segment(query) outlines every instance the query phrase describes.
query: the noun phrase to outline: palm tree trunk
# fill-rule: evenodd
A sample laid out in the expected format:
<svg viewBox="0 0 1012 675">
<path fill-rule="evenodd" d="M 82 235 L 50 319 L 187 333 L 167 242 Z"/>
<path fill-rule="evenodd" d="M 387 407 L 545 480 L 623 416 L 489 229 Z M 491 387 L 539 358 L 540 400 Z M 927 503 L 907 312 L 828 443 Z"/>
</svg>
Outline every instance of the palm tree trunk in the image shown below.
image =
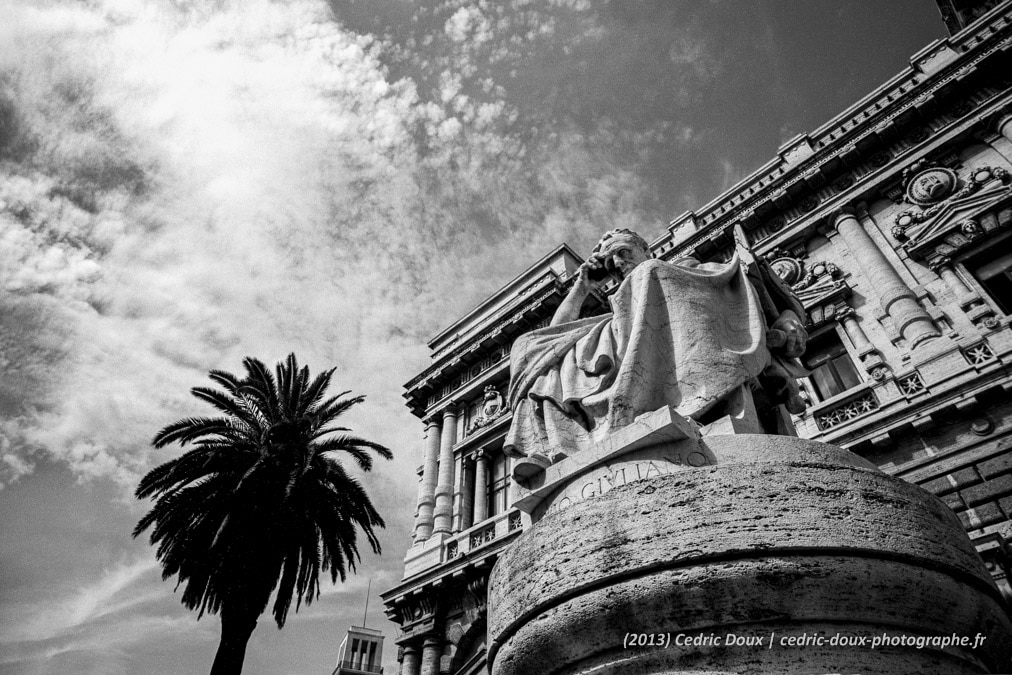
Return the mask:
<svg viewBox="0 0 1012 675">
<path fill-rule="evenodd" d="M 249 610 L 223 608 L 221 612 L 221 639 L 211 668 L 210 675 L 240 675 L 243 667 L 247 644 L 256 626 L 258 615 L 250 615 Z"/>
</svg>

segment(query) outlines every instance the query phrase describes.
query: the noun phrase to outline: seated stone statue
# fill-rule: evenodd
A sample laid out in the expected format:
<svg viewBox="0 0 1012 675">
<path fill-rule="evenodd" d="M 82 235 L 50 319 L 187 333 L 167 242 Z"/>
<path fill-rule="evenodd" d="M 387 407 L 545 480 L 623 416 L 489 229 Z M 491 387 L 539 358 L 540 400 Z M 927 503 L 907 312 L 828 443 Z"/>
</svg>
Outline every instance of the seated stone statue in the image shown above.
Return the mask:
<svg viewBox="0 0 1012 675">
<path fill-rule="evenodd" d="M 508 454 L 531 458 L 544 466 L 601 440 L 611 431 L 630 424 L 639 415 L 669 406 L 682 416 L 705 424 L 717 414 L 730 414 L 752 404 L 752 391 L 760 392 L 763 406 L 785 403 L 792 412 L 804 410 L 793 377 L 804 372 L 793 358 L 802 355 L 807 337 L 802 325 L 803 309 L 784 286 L 770 289 L 780 280 L 768 270 L 745 270 L 737 253 L 729 263 L 701 263 L 688 257 L 671 262 L 652 259 L 647 242 L 628 229 L 606 232 L 588 260 L 580 266 L 574 283 L 548 326 L 519 337 L 512 348 L 509 401 L 514 417 L 505 443 Z M 607 274 L 621 281 L 610 299 L 612 313 L 579 319 L 584 302 Z M 755 429 L 775 433 L 777 429 Z"/>
</svg>

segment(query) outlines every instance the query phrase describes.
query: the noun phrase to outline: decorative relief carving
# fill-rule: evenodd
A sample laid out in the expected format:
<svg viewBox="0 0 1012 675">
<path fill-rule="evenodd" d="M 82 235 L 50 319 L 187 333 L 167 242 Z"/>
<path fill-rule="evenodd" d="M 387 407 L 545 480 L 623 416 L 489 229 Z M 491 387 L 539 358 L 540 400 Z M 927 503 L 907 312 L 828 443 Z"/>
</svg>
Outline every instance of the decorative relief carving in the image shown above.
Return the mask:
<svg viewBox="0 0 1012 675">
<path fill-rule="evenodd" d="M 905 395 L 909 396 L 921 392 L 925 390 L 925 386 L 918 372 L 915 372 L 910 375 L 898 380 L 897 384 L 901 392 Z"/>
<path fill-rule="evenodd" d="M 492 541 L 496 538 L 495 525 L 491 524 L 470 534 L 469 548 L 472 549 Z"/>
<path fill-rule="evenodd" d="M 887 151 L 882 151 L 872 156 L 869 161 L 872 166 L 876 168 L 880 168 L 886 165 L 892 158 L 892 154 Z"/>
<path fill-rule="evenodd" d="M 962 187 L 954 191 L 959 182 L 954 171 L 938 167 L 918 172 L 912 175 L 907 186 L 907 198 L 921 208 L 903 211 L 895 218 L 892 234 L 896 240 L 908 245 L 935 232 L 919 232 L 919 236 L 911 237 L 910 230 L 942 213 L 949 206 L 978 192 L 988 183 L 997 180 L 1006 185 L 1010 182 L 1009 172 L 999 167 L 989 167 L 985 166 L 973 171 L 964 182 Z M 972 219 L 963 219 L 957 223 L 955 229 L 968 241 L 982 233 L 980 223 Z"/>
<path fill-rule="evenodd" d="M 918 144 L 928 139 L 931 134 L 931 130 L 927 127 L 921 126 L 913 129 L 907 134 L 906 141 L 911 145 Z"/>
<path fill-rule="evenodd" d="M 985 341 L 979 344 L 962 350 L 962 354 L 969 364 L 974 365 L 981 365 L 993 359 L 994 355 L 993 351 Z"/>
<path fill-rule="evenodd" d="M 848 189 L 854 185 L 855 181 L 854 177 L 848 174 L 841 177 L 833 183 L 833 187 L 836 191 L 841 192 Z"/>
<path fill-rule="evenodd" d="M 885 379 L 889 372 L 889 368 L 883 365 L 873 368 L 870 372 L 870 374 L 874 380 L 881 381 Z"/>
<path fill-rule="evenodd" d="M 782 249 L 777 248 L 768 253 L 766 257 L 775 273 L 788 284 L 792 286 L 797 283 L 801 279 L 803 271 L 803 263 L 797 258 L 793 257 L 788 253 Z"/>
<path fill-rule="evenodd" d="M 827 411 L 818 413 L 815 420 L 820 430 L 827 430 L 852 420 L 878 408 L 879 404 L 872 392 L 868 392 L 862 396 L 849 401 Z"/>
<path fill-rule="evenodd" d="M 508 522 L 508 531 L 512 531 L 517 530 L 522 528 L 522 520 L 520 512 L 514 512 L 509 515 Z"/>
<path fill-rule="evenodd" d="M 952 106 L 949 113 L 954 119 L 962 117 L 973 111 L 974 107 L 970 101 L 964 99 L 959 101 Z"/>
<path fill-rule="evenodd" d="M 434 614 L 435 605 L 431 597 L 426 594 L 409 597 L 400 606 L 402 616 L 409 621 L 418 621 L 430 617 Z"/>
<path fill-rule="evenodd" d="M 507 410 L 501 394 L 496 389 L 493 385 L 487 385 L 484 390 L 483 403 L 480 415 L 474 419 L 466 431 L 466 435 L 470 435 L 479 429 L 487 426 L 505 414 Z"/>
<path fill-rule="evenodd" d="M 819 262 L 812 265 L 811 268 L 804 278 L 791 287 L 795 292 L 810 288 L 825 278 L 834 279 L 840 276 L 841 271 L 838 266 L 830 262 Z"/>
<path fill-rule="evenodd" d="M 941 201 L 953 193 L 958 183 L 958 178 L 954 170 L 941 167 L 934 167 L 919 172 L 907 182 L 905 195 L 908 202 L 922 206 L 929 206 Z"/>
<path fill-rule="evenodd" d="M 799 203 L 799 209 L 801 214 L 807 213 L 815 209 L 820 203 L 819 198 L 813 195 L 806 198 Z"/>
</svg>

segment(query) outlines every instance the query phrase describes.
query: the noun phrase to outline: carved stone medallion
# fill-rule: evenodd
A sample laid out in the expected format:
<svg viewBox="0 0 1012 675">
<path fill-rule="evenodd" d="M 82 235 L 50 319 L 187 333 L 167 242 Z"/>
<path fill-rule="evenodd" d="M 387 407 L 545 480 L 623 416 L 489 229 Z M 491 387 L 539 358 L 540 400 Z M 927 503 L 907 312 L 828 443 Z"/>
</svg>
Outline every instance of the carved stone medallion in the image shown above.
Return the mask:
<svg viewBox="0 0 1012 675">
<path fill-rule="evenodd" d="M 803 266 L 801 262 L 795 258 L 785 255 L 781 255 L 770 261 L 770 266 L 775 273 L 789 285 L 797 283 L 802 277 Z"/>
<path fill-rule="evenodd" d="M 908 201 L 921 206 L 927 206 L 940 202 L 954 192 L 958 181 L 956 173 L 950 169 L 942 167 L 933 167 L 918 173 L 911 178 L 906 189 L 906 197 Z"/>
</svg>

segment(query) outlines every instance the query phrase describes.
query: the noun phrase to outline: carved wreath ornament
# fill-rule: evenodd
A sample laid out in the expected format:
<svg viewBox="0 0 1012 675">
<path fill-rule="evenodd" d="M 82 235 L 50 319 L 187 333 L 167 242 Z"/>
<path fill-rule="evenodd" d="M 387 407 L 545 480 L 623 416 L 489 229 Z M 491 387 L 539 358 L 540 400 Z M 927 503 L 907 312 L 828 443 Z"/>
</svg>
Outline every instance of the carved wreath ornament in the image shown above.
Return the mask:
<svg viewBox="0 0 1012 675">
<path fill-rule="evenodd" d="M 934 167 L 911 173 L 906 186 L 906 200 L 921 208 L 904 211 L 897 216 L 891 232 L 896 241 L 905 242 L 908 238 L 906 232 L 912 226 L 924 222 L 938 214 L 951 201 L 965 198 L 977 192 L 987 183 L 996 179 L 1008 184 L 1010 177 L 1010 173 L 1003 168 L 984 166 L 977 169 L 965 180 L 962 188 L 956 190 L 959 181 L 955 171 L 942 167 Z M 981 230 L 980 224 L 970 218 L 959 223 L 959 228 L 964 235 L 971 239 L 980 234 Z"/>
</svg>

